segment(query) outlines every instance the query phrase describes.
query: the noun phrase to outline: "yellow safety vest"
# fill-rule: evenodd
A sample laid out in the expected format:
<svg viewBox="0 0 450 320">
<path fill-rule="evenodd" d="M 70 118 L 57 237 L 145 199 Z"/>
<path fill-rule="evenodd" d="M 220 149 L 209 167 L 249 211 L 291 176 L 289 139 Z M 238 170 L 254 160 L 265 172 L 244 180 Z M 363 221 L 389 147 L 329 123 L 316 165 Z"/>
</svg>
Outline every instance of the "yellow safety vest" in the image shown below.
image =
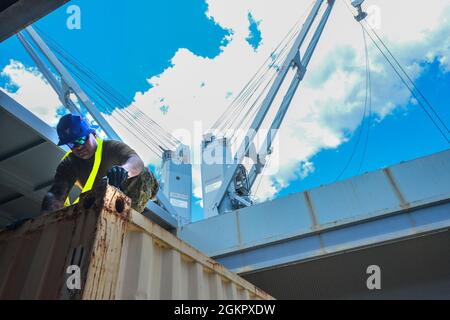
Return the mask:
<svg viewBox="0 0 450 320">
<path fill-rule="evenodd" d="M 95 153 L 95 157 L 93 166 L 87 181 L 84 186 L 81 192 L 82 193 L 84 193 L 91 190 L 95 181 L 101 162 L 102 158 L 103 140 L 96 138 L 97 144 L 97 148 Z M 73 152 L 70 149 L 64 156 L 61 160 L 62 161 L 63 160 Z M 64 204 L 66 206 L 70 206 L 70 200 L 68 196 Z M 75 204 L 79 202 L 79 197 L 72 203 Z"/>
</svg>

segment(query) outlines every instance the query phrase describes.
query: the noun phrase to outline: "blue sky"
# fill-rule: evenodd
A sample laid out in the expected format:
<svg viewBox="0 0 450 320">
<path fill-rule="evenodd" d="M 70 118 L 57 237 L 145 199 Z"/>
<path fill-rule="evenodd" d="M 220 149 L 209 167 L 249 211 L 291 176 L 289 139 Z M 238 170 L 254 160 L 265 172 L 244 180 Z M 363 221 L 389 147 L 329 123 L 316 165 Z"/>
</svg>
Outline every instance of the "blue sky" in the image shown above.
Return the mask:
<svg viewBox="0 0 450 320">
<path fill-rule="evenodd" d="M 385 167 L 405 161 L 414 159 L 449 149 L 448 143 L 444 140 L 418 105 L 407 104 L 404 109 L 397 110 L 381 122 L 371 126 L 364 159 L 362 159 L 364 147 L 363 138 L 367 133 L 368 119 L 358 129 L 359 131 L 363 127 L 362 136 L 359 146 L 355 148 L 357 142 L 358 130 L 350 135 L 350 140 L 335 149 L 323 150 L 310 160 L 315 164 L 316 171 L 304 179 L 296 181 L 280 192 L 279 196 L 286 195 L 318 186 L 328 184 L 335 181 L 347 179 L 353 176 Z M 450 108 L 446 107 L 450 105 L 450 74 L 441 73 L 436 62 L 427 65 L 427 71 L 417 80 L 416 84 L 426 95 L 430 101 L 435 107 L 448 126 L 450 119 Z M 345 171 L 343 171 L 351 157 L 354 149 L 355 154 Z"/>
<path fill-rule="evenodd" d="M 124 1 L 114 0 L 109 0 L 85 1 L 72 1 L 37 22 L 37 26 L 88 67 L 131 100 L 137 90 L 148 90 L 150 86 L 146 80 L 149 76 L 159 74 L 170 65 L 170 60 L 178 48 L 186 47 L 197 55 L 205 57 L 214 57 L 220 53 L 220 47 L 229 31 L 221 28 L 205 16 L 206 4 L 203 0 L 154 1 L 134 0 L 140 4 L 132 5 L 124 5 Z M 29 65 L 31 61 L 22 48 L 16 38 L 12 38 L 1 44 L 0 64 L 4 67 L 12 56 Z M 66 11 L 70 5 L 78 5 L 81 10 L 82 25 L 80 30 L 69 30 L 66 26 L 66 21 L 69 16 Z M 143 27 L 142 21 L 149 21 L 147 27 Z M 138 63 L 129 63 L 133 61 Z"/>
<path fill-rule="evenodd" d="M 122 1 L 71 1 L 71 2 L 37 22 L 37 26 L 122 94 L 130 101 L 134 101 L 158 121 L 169 127 L 183 116 L 174 97 L 183 94 L 181 86 L 188 85 L 190 79 L 198 80 L 195 96 L 202 109 L 192 109 L 189 113 L 197 112 L 196 119 L 207 117 L 215 120 L 222 112 L 220 101 L 215 109 L 214 99 L 226 102 L 247 79 L 250 72 L 270 49 L 269 44 L 279 37 L 269 19 L 281 18 L 275 11 L 269 16 L 261 4 L 233 3 L 231 12 L 225 12 L 216 1 L 193 0 L 189 1 L 140 1 L 132 6 Z M 374 64 L 385 70 L 390 82 L 383 86 L 382 78 L 374 77 L 374 107 L 364 160 L 359 171 L 368 125 L 367 117 L 361 124 L 364 104 L 348 95 L 330 94 L 330 101 L 336 96 L 352 106 L 350 111 L 341 115 L 339 106 L 332 110 L 321 105 L 323 111 L 318 119 L 331 127 L 324 135 L 333 134 L 333 140 L 311 138 L 313 142 L 306 145 L 292 145 L 300 149 L 312 148 L 309 152 L 281 149 L 279 156 L 290 159 L 285 171 L 278 176 L 267 177 L 263 184 L 272 183 L 270 199 L 283 196 L 332 182 L 362 173 L 445 150 L 449 148 L 419 106 L 411 103 L 410 97 L 392 98 L 392 86 L 401 84 L 379 58 L 375 49 L 371 48 L 370 54 Z M 412 54 L 410 48 L 417 41 L 407 39 L 401 44 L 392 44 L 406 64 L 410 64 L 418 85 L 446 123 L 450 125 L 450 72 L 442 66 L 450 47 L 430 58 L 425 55 L 431 48 L 417 48 L 417 54 Z M 348 72 L 349 91 L 360 92 L 364 85 L 363 66 L 358 59 L 358 52 L 342 43 L 335 57 L 337 62 L 327 67 L 321 60 L 327 53 L 327 44 L 331 44 L 333 26 L 324 32 L 324 44 L 318 47 L 316 63 L 311 65 L 305 86 L 304 95 L 317 89 L 326 90 L 321 86 L 335 75 L 338 80 L 342 72 Z M 19 61 L 27 68 L 34 65 L 14 36 L 0 44 L 0 70 L 4 69 L 12 59 Z M 313 114 L 319 107 L 300 92 L 297 105 L 290 110 L 286 127 L 293 129 L 306 108 Z M 82 30 L 67 30 L 66 25 L 66 8 L 74 3 L 81 8 Z M 243 58 L 216 70 L 214 65 L 224 64 L 222 59 L 236 45 Z M 446 26 L 436 25 L 426 39 L 437 39 L 439 33 L 450 30 Z M 0 86 L 14 93 L 17 89 L 4 74 L 0 79 Z M 193 220 L 202 218 L 202 209 L 195 200 Z M 301 173 L 300 165 L 311 162 L 313 170 Z M 386 106 L 377 101 L 391 99 L 394 104 L 385 112 Z M 164 100 L 162 105 L 149 106 L 156 96 Z M 356 153 L 344 173 L 340 175 L 354 149 Z M 359 130 L 363 130 L 360 145 L 355 148 Z M 170 80 L 183 71 L 183 80 Z M 226 84 L 234 78 L 237 83 L 236 88 Z M 298 143 L 306 139 L 299 129 Z M 247 73 L 241 71 L 245 64 L 249 64 Z M 379 32 L 389 36 L 389 30 L 383 29 Z M 225 82 L 219 87 L 217 77 Z M 167 90 L 153 88 L 156 84 Z M 337 23 L 340 11 L 334 21 L 329 24 Z M 288 30 L 280 26 L 280 33 Z"/>
</svg>

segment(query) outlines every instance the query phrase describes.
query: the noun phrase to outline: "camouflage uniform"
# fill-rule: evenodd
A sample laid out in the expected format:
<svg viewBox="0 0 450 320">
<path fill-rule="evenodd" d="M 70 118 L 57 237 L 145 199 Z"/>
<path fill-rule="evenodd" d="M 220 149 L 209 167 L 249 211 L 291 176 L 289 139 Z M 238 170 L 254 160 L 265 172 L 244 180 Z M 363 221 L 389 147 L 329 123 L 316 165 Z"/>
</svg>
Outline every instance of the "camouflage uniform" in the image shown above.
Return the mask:
<svg viewBox="0 0 450 320">
<path fill-rule="evenodd" d="M 159 189 L 159 184 L 152 172 L 148 168 L 144 168 L 144 170 L 137 176 L 126 181 L 123 186 L 124 193 L 131 198 L 132 204 L 132 208 L 141 214 L 143 212 L 149 200 L 156 200 L 156 195 Z"/>
</svg>

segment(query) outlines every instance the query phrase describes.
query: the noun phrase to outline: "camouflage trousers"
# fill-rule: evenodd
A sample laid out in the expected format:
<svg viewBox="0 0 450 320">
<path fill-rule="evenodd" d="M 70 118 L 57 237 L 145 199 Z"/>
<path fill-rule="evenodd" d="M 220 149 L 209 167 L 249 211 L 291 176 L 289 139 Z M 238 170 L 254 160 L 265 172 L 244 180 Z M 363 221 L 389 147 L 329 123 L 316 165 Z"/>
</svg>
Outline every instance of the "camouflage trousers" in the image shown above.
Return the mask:
<svg viewBox="0 0 450 320">
<path fill-rule="evenodd" d="M 137 176 L 127 180 L 124 184 L 122 188 L 124 192 L 132 201 L 131 205 L 133 209 L 142 214 L 149 200 L 156 200 L 156 195 L 159 189 L 159 184 L 152 172 L 148 168 L 144 168 L 144 170 Z"/>
</svg>

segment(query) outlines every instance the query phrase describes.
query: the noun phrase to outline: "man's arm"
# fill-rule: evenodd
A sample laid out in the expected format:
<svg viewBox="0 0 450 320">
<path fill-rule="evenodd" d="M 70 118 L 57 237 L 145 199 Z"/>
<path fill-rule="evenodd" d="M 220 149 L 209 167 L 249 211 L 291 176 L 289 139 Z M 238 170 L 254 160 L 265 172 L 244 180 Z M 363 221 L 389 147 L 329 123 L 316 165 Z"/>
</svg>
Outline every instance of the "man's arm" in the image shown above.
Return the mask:
<svg viewBox="0 0 450 320">
<path fill-rule="evenodd" d="M 144 168 L 145 167 L 144 163 L 138 155 L 134 154 L 135 155 L 131 155 L 128 159 L 121 167 L 128 171 L 128 177 L 131 178 L 136 176 L 140 174 Z"/>
<path fill-rule="evenodd" d="M 55 181 L 49 191 L 44 198 L 42 204 L 41 210 L 41 214 L 45 214 L 53 212 L 63 208 L 64 207 L 64 203 L 69 193 L 72 186 L 70 183 L 64 180 L 58 180 L 60 181 Z"/>
</svg>

